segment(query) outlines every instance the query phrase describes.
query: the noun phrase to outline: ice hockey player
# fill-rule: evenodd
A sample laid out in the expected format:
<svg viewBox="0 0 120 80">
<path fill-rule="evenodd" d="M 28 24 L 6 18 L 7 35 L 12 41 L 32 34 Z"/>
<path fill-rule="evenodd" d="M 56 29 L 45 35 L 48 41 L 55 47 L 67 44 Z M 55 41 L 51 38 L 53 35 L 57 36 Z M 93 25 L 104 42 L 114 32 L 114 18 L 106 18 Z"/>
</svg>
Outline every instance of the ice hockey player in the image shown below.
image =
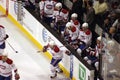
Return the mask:
<svg viewBox="0 0 120 80">
<path fill-rule="evenodd" d="M 82 24 L 82 29 L 80 29 L 78 39 L 80 46 L 78 47 L 82 47 L 81 44 L 86 44 L 83 46 L 87 47 L 91 45 L 92 33 L 88 28 L 89 27 L 88 22 L 87 24 L 86 22 Z"/>
<path fill-rule="evenodd" d="M 101 54 L 101 51 L 103 55 L 103 52 L 106 53 L 104 52 L 106 45 L 103 41 L 105 41 L 104 37 L 99 36 L 99 38 L 98 36 L 96 40 L 96 44 L 95 48 L 88 47 L 86 50 L 86 52 L 84 52 L 84 58 L 86 61 L 90 62 L 90 63 L 93 67 L 97 68 L 96 65 L 97 67 L 96 63 L 97 65 L 99 61 L 99 54 Z M 88 61 L 88 60 L 89 60 L 90 61 Z"/>
<path fill-rule="evenodd" d="M 13 71 L 14 73 L 15 80 L 19 80 L 20 76 L 19 77 L 18 71 L 14 63 L 12 62 L 14 61 L 9 58 L 8 57 L 8 53 L 3 53 L 0 57 L 0 80 L 12 80 Z"/>
<path fill-rule="evenodd" d="M 62 8 L 62 3 L 58 2 L 55 6 L 55 9 L 53 15 L 53 19 L 51 25 L 54 24 L 56 26 L 50 26 L 53 27 L 56 31 L 57 29 L 57 32 L 61 34 L 61 31 L 64 31 L 65 26 L 68 21 L 68 11 L 67 10 Z"/>
<path fill-rule="evenodd" d="M 56 0 L 42 0 L 39 2 L 40 14 L 41 18 L 43 22 L 47 23 L 49 26 L 52 21 L 53 14 L 55 5 L 57 2 Z"/>
<path fill-rule="evenodd" d="M 79 29 L 80 29 L 80 22 L 77 20 L 78 16 L 76 13 L 73 13 L 71 16 L 71 20 L 70 21 L 73 25 Z"/>
<path fill-rule="evenodd" d="M 70 54 L 70 52 L 66 49 L 64 48 L 66 47 L 61 47 L 57 45 L 56 44 L 54 41 L 50 41 L 48 44 L 43 47 L 43 52 L 46 52 L 49 48 L 49 50 L 52 55 L 51 64 L 50 62 L 51 66 L 51 74 L 50 78 L 54 78 L 58 75 L 56 74 L 59 73 L 63 72 L 62 69 L 59 68 L 58 63 L 62 60 L 63 56 L 63 53 Z"/>
<path fill-rule="evenodd" d="M 65 31 L 69 32 L 67 34 L 70 34 L 66 36 L 65 35 L 65 40 L 72 46 L 74 46 L 74 43 L 75 45 L 79 34 L 79 29 L 76 27 L 70 22 L 69 21 L 66 25 L 66 27 L 64 31 Z M 67 40 L 67 38 L 68 38 L 68 39 Z M 66 34 L 66 33 L 65 33 L 65 34 Z"/>
<path fill-rule="evenodd" d="M 2 54 L 5 48 L 5 40 L 10 36 L 7 35 L 5 31 L 5 26 L 4 28 L 1 24 L 0 27 L 0 56 Z"/>
</svg>

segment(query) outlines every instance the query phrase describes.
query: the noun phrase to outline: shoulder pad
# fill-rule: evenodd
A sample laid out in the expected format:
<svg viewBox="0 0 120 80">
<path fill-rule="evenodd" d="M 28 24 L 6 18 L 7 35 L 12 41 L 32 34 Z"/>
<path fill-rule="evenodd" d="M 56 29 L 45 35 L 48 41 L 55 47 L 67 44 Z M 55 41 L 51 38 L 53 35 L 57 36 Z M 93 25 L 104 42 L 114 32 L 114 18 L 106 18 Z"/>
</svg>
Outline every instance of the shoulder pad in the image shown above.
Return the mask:
<svg viewBox="0 0 120 80">
<path fill-rule="evenodd" d="M 54 46 L 53 50 L 56 52 L 59 52 L 61 50 L 57 47 L 59 46 Z"/>
<path fill-rule="evenodd" d="M 69 12 L 65 9 L 60 10 L 65 14 L 67 14 Z"/>
<path fill-rule="evenodd" d="M 58 11 L 55 7 L 54 10 L 54 11 Z"/>
<path fill-rule="evenodd" d="M 85 33 L 87 34 L 85 35 L 90 35 L 91 31 L 89 30 L 88 29 Z"/>
<path fill-rule="evenodd" d="M 8 58 L 6 61 L 8 64 L 12 64 L 14 62 L 12 60 Z"/>
<path fill-rule="evenodd" d="M 74 32 L 76 31 L 76 27 L 72 27 L 71 31 Z"/>
<path fill-rule="evenodd" d="M 74 22 L 75 25 L 78 25 L 79 23 L 78 19 L 77 21 L 76 19 Z"/>
<path fill-rule="evenodd" d="M 2 56 L 0 56 L 0 60 L 2 60 Z"/>
<path fill-rule="evenodd" d="M 0 27 L 0 28 L 4 28 L 1 24 Z"/>
</svg>

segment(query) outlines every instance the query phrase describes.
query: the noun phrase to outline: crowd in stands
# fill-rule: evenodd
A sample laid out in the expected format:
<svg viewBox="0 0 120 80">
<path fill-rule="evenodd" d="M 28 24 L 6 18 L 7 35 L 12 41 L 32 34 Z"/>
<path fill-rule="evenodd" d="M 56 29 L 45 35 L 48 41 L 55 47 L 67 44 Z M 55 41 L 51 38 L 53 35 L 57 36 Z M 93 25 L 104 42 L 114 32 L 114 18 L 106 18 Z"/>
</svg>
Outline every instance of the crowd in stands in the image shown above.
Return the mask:
<svg viewBox="0 0 120 80">
<path fill-rule="evenodd" d="M 99 57 L 99 53 L 104 52 L 107 44 L 106 40 L 102 41 L 106 36 L 105 37 L 104 33 L 108 33 L 110 39 L 112 40 L 114 38 L 119 44 L 120 42 L 120 1 L 118 0 L 77 0 L 70 0 L 73 4 L 71 8 L 72 9 L 67 9 L 64 7 L 63 6 L 63 0 L 24 0 L 25 5 L 23 6 L 25 7 L 29 7 L 33 9 L 34 10 L 36 10 L 36 7 L 39 8 L 39 12 L 41 20 L 53 29 L 64 39 L 67 43 L 68 44 L 77 51 L 79 55 L 80 54 L 82 58 L 88 62 L 88 64 L 92 65 L 95 69 L 95 72 L 98 73 Z M 103 29 L 103 34 L 99 36 L 97 35 L 96 34 L 95 30 L 96 24 Z M 97 75 L 96 73 L 95 80 L 97 80 Z M 109 42 L 107 43 L 113 44 L 113 42 Z M 36 4 L 37 2 L 37 6 Z M 101 78 L 100 80 L 102 80 Z"/>
</svg>

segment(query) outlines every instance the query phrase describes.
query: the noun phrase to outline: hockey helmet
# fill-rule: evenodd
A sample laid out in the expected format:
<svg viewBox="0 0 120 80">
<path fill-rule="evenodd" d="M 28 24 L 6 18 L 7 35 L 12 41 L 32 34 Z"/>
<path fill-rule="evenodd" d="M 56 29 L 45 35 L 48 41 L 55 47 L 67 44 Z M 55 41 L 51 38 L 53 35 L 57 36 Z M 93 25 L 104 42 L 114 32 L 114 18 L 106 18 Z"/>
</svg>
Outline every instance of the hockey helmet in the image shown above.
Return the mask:
<svg viewBox="0 0 120 80">
<path fill-rule="evenodd" d="M 77 52 L 80 56 L 82 52 L 82 51 L 79 47 L 77 50 Z"/>
<path fill-rule="evenodd" d="M 70 16 L 73 18 L 77 18 L 79 16 L 75 13 L 74 13 Z"/>
<path fill-rule="evenodd" d="M 97 40 L 101 41 L 102 37 L 100 36 L 96 38 L 98 39 Z"/>
<path fill-rule="evenodd" d="M 56 2 L 55 8 L 59 10 L 62 8 L 62 3 L 58 2 L 57 4 Z"/>
<path fill-rule="evenodd" d="M 82 58 L 86 61 L 88 60 L 88 57 L 86 57 Z"/>
<path fill-rule="evenodd" d="M 54 41 L 50 41 L 49 43 L 50 47 L 52 47 L 56 44 L 55 43 Z"/>
<path fill-rule="evenodd" d="M 3 56 L 8 56 L 8 53 L 7 52 L 3 52 L 2 55 Z"/>
<path fill-rule="evenodd" d="M 71 22 L 67 22 L 66 27 L 66 28 L 70 28 L 71 24 L 72 26 Z"/>
<path fill-rule="evenodd" d="M 95 62 L 94 66 L 97 68 L 98 68 L 99 64 L 99 62 Z"/>
<path fill-rule="evenodd" d="M 82 24 L 82 27 L 87 28 L 88 28 L 88 22 L 87 24 L 86 22 Z"/>
<path fill-rule="evenodd" d="M 87 60 L 87 62 L 90 66 L 92 62 L 91 60 Z"/>
</svg>

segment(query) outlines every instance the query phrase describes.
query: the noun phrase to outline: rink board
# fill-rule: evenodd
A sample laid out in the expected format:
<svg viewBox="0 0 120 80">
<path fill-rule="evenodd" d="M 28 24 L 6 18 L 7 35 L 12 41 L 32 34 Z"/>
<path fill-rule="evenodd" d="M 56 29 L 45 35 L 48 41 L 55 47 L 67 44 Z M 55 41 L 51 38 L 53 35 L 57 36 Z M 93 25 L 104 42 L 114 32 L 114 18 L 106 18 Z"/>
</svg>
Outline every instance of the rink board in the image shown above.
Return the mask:
<svg viewBox="0 0 120 80">
<path fill-rule="evenodd" d="M 10 5 L 9 9 L 9 13 L 8 17 L 11 21 L 12 22 L 24 33 L 27 37 L 28 38 L 41 50 L 43 46 L 43 45 L 47 44 L 50 40 L 54 40 L 58 45 L 63 46 L 63 44 L 58 40 L 38 21 L 25 9 L 23 8 L 24 13 L 22 14 L 24 15 L 23 20 L 23 24 L 21 25 L 17 20 L 17 7 L 16 2 L 10 1 L 9 4 L 10 4 L 9 7 Z M 74 76 L 72 80 L 88 80 L 89 77 L 91 79 L 89 80 L 93 80 L 91 76 L 93 76 L 93 72 L 91 71 L 84 65 L 74 56 L 73 57 L 73 76 Z M 63 70 L 64 70 L 64 74 L 68 77 L 69 77 L 70 65 L 70 56 L 69 56 L 65 54 L 64 53 L 64 57 L 60 65 Z M 3 2 L 0 2 L 0 11 L 5 12 L 5 0 L 1 1 Z M 49 60 L 50 58 L 51 60 L 51 54 L 48 52 L 46 52 L 45 54 Z"/>
</svg>

